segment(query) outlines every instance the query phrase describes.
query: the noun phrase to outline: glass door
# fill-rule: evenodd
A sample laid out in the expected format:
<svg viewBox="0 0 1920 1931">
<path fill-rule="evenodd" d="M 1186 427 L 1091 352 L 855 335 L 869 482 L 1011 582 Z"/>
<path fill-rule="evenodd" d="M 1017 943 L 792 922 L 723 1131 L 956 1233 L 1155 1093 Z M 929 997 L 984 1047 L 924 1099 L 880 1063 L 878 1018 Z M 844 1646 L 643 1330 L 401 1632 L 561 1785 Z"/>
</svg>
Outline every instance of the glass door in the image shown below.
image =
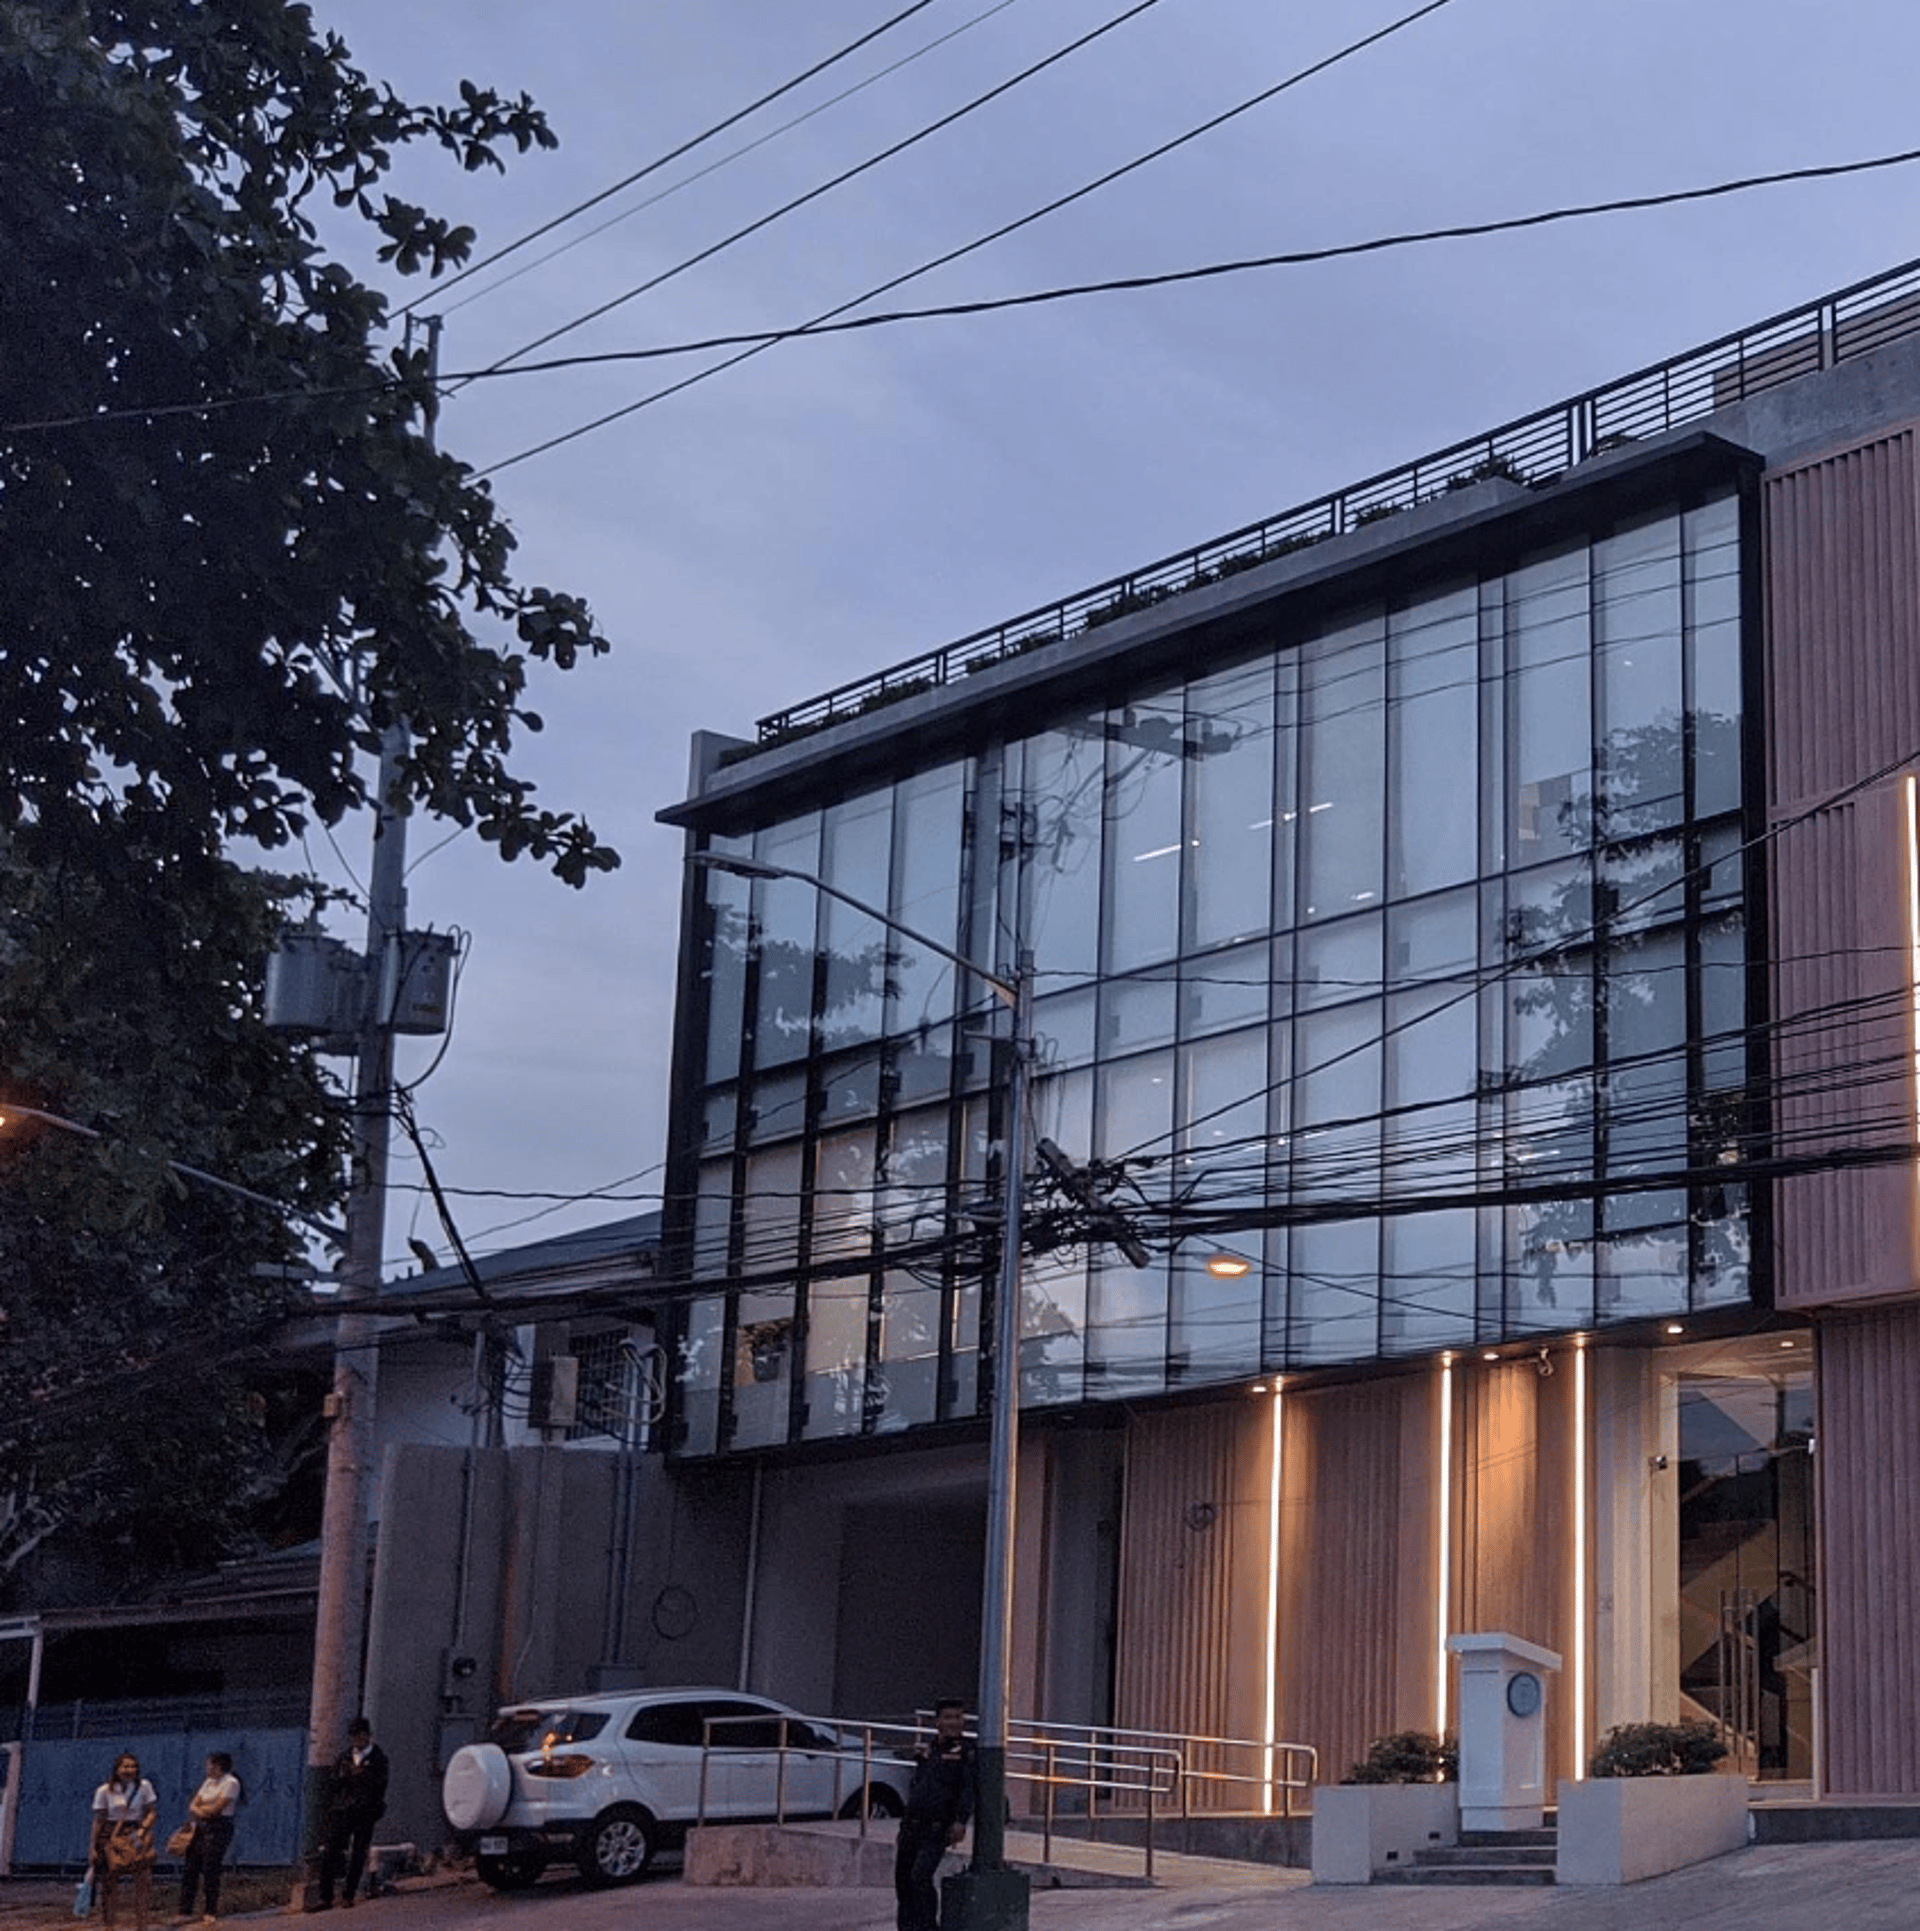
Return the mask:
<svg viewBox="0 0 1920 1931">
<path fill-rule="evenodd" d="M 1730 1750 L 1730 1768 L 1761 1779 L 1806 1779 L 1812 1775 L 1812 1697 L 1815 1624 L 1812 1376 L 1808 1338 L 1775 1336 L 1692 1350 L 1697 1367 L 1674 1361 L 1678 1428 L 1679 1664 L 1682 1716 L 1707 1718 L 1720 1725 Z"/>
</svg>

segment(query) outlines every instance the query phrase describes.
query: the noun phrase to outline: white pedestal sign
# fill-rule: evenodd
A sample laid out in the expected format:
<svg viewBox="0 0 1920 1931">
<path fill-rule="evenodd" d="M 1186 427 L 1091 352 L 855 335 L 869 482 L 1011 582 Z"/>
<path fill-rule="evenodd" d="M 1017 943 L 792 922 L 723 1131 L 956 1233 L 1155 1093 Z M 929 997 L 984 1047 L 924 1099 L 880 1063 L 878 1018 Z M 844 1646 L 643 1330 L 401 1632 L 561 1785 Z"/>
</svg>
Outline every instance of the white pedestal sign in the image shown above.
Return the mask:
<svg viewBox="0 0 1920 1931">
<path fill-rule="evenodd" d="M 1446 1648 L 1459 1658 L 1459 1780 L 1462 1830 L 1499 1831 L 1540 1827 L 1546 1802 L 1545 1745 L 1546 1676 L 1561 1671 L 1561 1655 L 1504 1632 L 1452 1635 Z"/>
</svg>

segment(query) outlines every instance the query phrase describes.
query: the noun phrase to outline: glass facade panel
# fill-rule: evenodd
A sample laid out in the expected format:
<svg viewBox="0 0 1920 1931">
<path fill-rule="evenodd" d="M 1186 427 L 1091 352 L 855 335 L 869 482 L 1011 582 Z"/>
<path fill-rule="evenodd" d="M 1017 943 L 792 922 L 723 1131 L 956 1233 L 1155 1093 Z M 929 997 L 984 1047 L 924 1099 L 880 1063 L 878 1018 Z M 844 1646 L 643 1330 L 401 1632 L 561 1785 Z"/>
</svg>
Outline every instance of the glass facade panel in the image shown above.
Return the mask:
<svg viewBox="0 0 1920 1931">
<path fill-rule="evenodd" d="M 1296 827 L 1302 851 L 1300 917 L 1305 920 L 1330 919 L 1380 900 L 1384 859 L 1385 617 L 1373 615 L 1309 641 L 1300 648 L 1302 730 L 1301 801 Z"/>
<path fill-rule="evenodd" d="M 1391 876 L 1394 894 L 1407 897 L 1475 878 L 1479 864 L 1478 790 L 1470 780 L 1477 765 L 1479 726 L 1479 619 L 1477 586 L 1470 584 L 1395 612 L 1389 620 L 1391 703 L 1388 718 L 1390 757 L 1387 792 L 1392 832 Z"/>
<path fill-rule="evenodd" d="M 1253 1371 L 1260 1362 L 1265 1270 L 1257 1265 L 1237 1278 L 1219 1278 L 1207 1272 L 1207 1250 L 1183 1251 L 1174 1258 L 1168 1371 L 1170 1384 L 1218 1381 Z"/>
<path fill-rule="evenodd" d="M 1666 515 L 1622 530 L 1594 545 L 1594 625 L 1599 697 L 1598 733 L 1600 808 L 1606 834 L 1618 838 L 1678 823 L 1684 813 L 1683 662 L 1680 537 L 1676 520 Z"/>
<path fill-rule="evenodd" d="M 901 924 L 955 949 L 960 933 L 960 860 L 964 831 L 965 775 L 963 766 L 949 764 L 902 781 L 897 788 L 894 815 L 893 889 L 889 909 Z M 935 1053 L 927 1042 L 950 1037 L 938 1023 L 952 1015 L 956 1001 L 956 970 L 949 961 L 896 930 L 888 935 L 892 953 L 887 988 L 887 1031 L 917 1043 L 917 1054 L 940 1061 L 937 1075 L 924 1066 L 915 1069 L 915 1094 L 945 1091 L 945 1047 Z"/>
<path fill-rule="evenodd" d="M 1036 959 L 1051 973 L 1092 978 L 1097 973 L 1100 955 L 1101 839 L 1105 782 L 1105 719 L 1097 714 L 1030 740 L 1024 745 L 1024 773 L 1009 771 L 1017 791 L 1020 838 L 1025 854 L 1026 928 Z"/>
<path fill-rule="evenodd" d="M 866 1277 L 811 1282 L 807 1296 L 805 1415 L 803 1433 L 810 1438 L 856 1434 L 863 1428 L 869 1319 L 869 1290 Z"/>
<path fill-rule="evenodd" d="M 1183 850 L 1182 799 L 1185 742 L 1184 698 L 1178 689 L 1121 708 L 1108 719 L 1107 815 L 1108 891 L 1105 968 L 1113 973 L 1172 959 L 1178 954 Z"/>
<path fill-rule="evenodd" d="M 1028 1258 L 1020 1306 L 1022 1395 L 1035 1404 L 1112 1399 L 1289 1368 L 1355 1363 L 1737 1304 L 1750 1292 L 1748 1201 L 1740 1187 L 1699 1182 L 1750 1146 L 1741 752 L 1742 525 L 1733 497 L 1638 517 L 1485 571 L 1292 625 L 1278 605 L 1266 655 L 1052 713 L 1011 742 L 988 733 L 936 764 L 714 845 L 821 876 L 965 955 L 996 964 L 1029 946 L 1038 978 L 1032 1129 L 1054 1140 L 1145 1239 L 1152 1265 L 1135 1269 L 1080 1209 L 1058 1213 L 1059 1243 Z M 698 888 L 696 1000 L 686 1022 L 706 1075 L 683 1109 L 680 1230 L 697 1280 L 756 1277 L 730 1310 L 717 1295 L 687 1313 L 679 1444 L 696 1454 L 966 1417 L 978 1411 L 982 1281 L 992 1277 L 1007 1020 L 975 987 L 963 1015 L 950 962 L 795 881 L 753 883 L 704 872 Z M 1257 1262 L 1235 1281 L 1205 1271 L 1215 1244 Z"/>
<path fill-rule="evenodd" d="M 1591 706 L 1592 651 L 1588 551 L 1582 546 L 1540 559 L 1509 574 L 1506 601 L 1510 735 L 1511 810 L 1509 820 L 1510 862 L 1521 866 L 1585 847 L 1590 816 L 1592 751 Z"/>
<path fill-rule="evenodd" d="M 881 1300 L 878 1382 L 875 1392 L 876 1430 L 889 1431 L 936 1419 L 938 1411 L 938 1385 L 943 1295 L 939 1287 L 927 1285 L 912 1274 L 897 1269 L 887 1274 Z"/>
<path fill-rule="evenodd" d="M 1694 812 L 1700 817 L 1738 810 L 1741 802 L 1740 720 L 1742 716 L 1741 559 L 1737 505 L 1732 497 L 1725 497 L 1683 514 L 1684 590 L 1688 680 L 1686 699 L 1692 725 L 1694 772 Z"/>
<path fill-rule="evenodd" d="M 1181 1034 L 1187 1038 L 1264 1020 L 1269 1010 L 1274 953 L 1267 944 L 1257 943 L 1238 946 L 1192 961 L 1182 973 Z"/>
<path fill-rule="evenodd" d="M 701 994 L 706 1011 L 706 1076 L 709 1081 L 723 1080 L 740 1067 L 745 1037 L 745 996 L 749 954 L 751 885 L 745 878 L 705 868 L 698 874 L 703 907 L 701 933 Z M 750 840 L 715 839 L 709 849 L 732 856 L 745 855 Z"/>
<path fill-rule="evenodd" d="M 875 1039 L 881 1034 L 886 988 L 903 970 L 893 959 L 893 936 L 881 922 L 828 895 L 819 895 L 819 907 L 824 976 L 819 1031 L 820 1045 L 827 1050 Z M 840 890 L 880 910 L 886 910 L 892 845 L 892 791 L 888 789 L 832 807 L 825 814 L 821 877 Z"/>
<path fill-rule="evenodd" d="M 1193 683 L 1187 693 L 1188 866 L 1184 949 L 1193 951 L 1266 934 L 1270 924 L 1275 755 L 1274 673 L 1270 659 L 1249 668 Z"/>
<path fill-rule="evenodd" d="M 754 882 L 753 961 L 758 980 L 754 1044 L 756 1067 L 767 1068 L 805 1057 L 812 1043 L 816 946 L 820 895 L 801 879 L 775 879 Z M 769 827 L 754 840 L 755 858 L 805 873 L 817 873 L 820 857 L 820 814 L 810 813 L 798 819 Z"/>
</svg>

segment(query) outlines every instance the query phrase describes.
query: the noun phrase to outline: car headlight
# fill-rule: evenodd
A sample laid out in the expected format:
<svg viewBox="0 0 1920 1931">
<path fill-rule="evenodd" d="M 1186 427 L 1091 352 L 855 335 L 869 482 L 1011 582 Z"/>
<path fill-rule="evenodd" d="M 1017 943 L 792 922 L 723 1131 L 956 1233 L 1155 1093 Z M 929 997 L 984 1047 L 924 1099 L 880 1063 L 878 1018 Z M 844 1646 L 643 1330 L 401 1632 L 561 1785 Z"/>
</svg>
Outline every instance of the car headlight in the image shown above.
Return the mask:
<svg viewBox="0 0 1920 1931">
<path fill-rule="evenodd" d="M 586 1774 L 595 1767 L 595 1760 L 589 1755 L 573 1753 L 538 1757 L 527 1760 L 523 1766 L 528 1775 L 567 1779 L 577 1778 Z"/>
</svg>

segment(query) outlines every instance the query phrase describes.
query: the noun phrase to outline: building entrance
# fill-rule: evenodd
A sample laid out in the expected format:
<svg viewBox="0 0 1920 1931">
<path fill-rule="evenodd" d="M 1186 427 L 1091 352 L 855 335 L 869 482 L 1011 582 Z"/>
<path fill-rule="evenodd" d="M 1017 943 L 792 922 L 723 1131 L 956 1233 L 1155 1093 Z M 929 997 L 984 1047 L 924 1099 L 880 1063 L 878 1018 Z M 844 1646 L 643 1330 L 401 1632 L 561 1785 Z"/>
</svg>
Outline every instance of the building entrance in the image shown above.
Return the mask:
<svg viewBox="0 0 1920 1931">
<path fill-rule="evenodd" d="M 1809 1336 L 1768 1336 L 1708 1346 L 1671 1358 L 1678 1445 L 1679 1682 L 1683 1715 L 1708 1718 L 1722 1727 L 1734 1768 L 1759 1779 L 1808 1779 L 1813 1769 L 1812 1676 L 1816 1623 L 1812 1360 Z"/>
</svg>

